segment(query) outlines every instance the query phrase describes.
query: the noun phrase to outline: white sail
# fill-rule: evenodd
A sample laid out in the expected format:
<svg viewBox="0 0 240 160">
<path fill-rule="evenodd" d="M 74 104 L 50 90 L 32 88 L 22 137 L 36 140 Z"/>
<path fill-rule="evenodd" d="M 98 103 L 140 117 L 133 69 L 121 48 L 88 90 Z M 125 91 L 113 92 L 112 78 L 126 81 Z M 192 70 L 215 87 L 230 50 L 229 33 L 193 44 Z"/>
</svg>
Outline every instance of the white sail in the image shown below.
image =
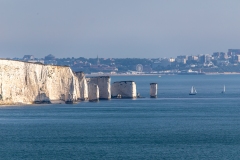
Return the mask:
<svg viewBox="0 0 240 160">
<path fill-rule="evenodd" d="M 197 92 L 194 86 L 192 86 L 192 87 L 189 94 L 191 95 L 195 95 Z"/>
<path fill-rule="evenodd" d="M 198 93 L 197 92 L 195 88 L 194 86 L 194 93 Z"/>
<path fill-rule="evenodd" d="M 225 93 L 225 86 L 224 84 L 222 93 Z"/>
</svg>

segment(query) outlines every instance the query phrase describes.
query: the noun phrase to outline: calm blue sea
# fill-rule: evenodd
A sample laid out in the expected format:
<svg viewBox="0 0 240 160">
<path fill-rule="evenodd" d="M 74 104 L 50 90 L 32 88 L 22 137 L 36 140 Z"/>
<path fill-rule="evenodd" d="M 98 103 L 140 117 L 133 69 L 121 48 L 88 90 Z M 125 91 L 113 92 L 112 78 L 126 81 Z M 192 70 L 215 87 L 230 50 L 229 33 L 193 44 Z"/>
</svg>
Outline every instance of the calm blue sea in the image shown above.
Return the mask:
<svg viewBox="0 0 240 160">
<path fill-rule="evenodd" d="M 227 159 L 240 159 L 240 75 L 216 75 L 194 76 L 176 76 L 120 76 L 112 77 L 112 82 L 122 80 L 131 80 L 136 81 L 138 92 L 146 98 L 142 98 L 133 100 L 129 99 L 116 99 L 91 103 L 87 101 L 72 105 L 68 104 L 48 105 L 4 106 L 0 107 L 0 159 L 69 159 L 112 159 L 116 160 L 129 159 Z M 158 90 L 158 99 L 149 99 L 149 90 L 151 82 L 157 82 L 159 87 Z M 197 95 L 193 96 L 188 96 L 191 86 L 195 86 L 197 90 Z M 219 93 L 223 90 L 224 84 L 226 87 L 226 94 Z"/>
</svg>

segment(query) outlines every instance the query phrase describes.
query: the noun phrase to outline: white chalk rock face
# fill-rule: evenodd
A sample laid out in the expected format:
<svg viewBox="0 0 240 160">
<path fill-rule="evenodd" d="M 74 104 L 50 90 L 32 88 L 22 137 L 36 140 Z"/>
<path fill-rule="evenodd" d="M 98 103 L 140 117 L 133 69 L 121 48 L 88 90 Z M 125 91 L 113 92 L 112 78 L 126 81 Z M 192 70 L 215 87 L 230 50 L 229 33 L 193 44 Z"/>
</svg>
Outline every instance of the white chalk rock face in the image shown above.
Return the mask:
<svg viewBox="0 0 240 160">
<path fill-rule="evenodd" d="M 91 83 L 96 84 L 97 84 L 99 88 L 99 99 L 111 99 L 111 78 L 108 76 L 101 76 L 97 77 L 90 77 L 88 80 L 90 85 Z"/>
<path fill-rule="evenodd" d="M 120 81 L 118 82 L 114 82 L 111 87 L 112 98 L 113 97 L 118 97 L 120 94 L 122 98 L 136 98 L 137 96 L 136 83 L 133 81 Z"/>
<path fill-rule="evenodd" d="M 25 104 L 50 102 L 59 101 L 66 101 L 69 99 L 76 100 L 85 97 L 81 95 L 79 89 L 81 84 L 78 81 L 79 78 L 75 75 L 69 67 L 61 66 L 55 66 L 24 62 L 9 60 L 0 60 L 0 104 L 16 104 L 23 103 Z"/>
<path fill-rule="evenodd" d="M 85 77 L 85 74 L 82 72 L 76 72 L 75 75 L 77 76 L 78 80 L 79 91 L 79 95 L 77 96 L 79 96 L 79 100 L 87 100 L 88 98 L 88 85 L 87 81 Z"/>
<path fill-rule="evenodd" d="M 88 91 L 89 89 L 88 96 L 90 102 L 93 101 L 98 101 L 99 99 L 99 88 L 97 84 L 90 83 L 88 86 Z"/>
<path fill-rule="evenodd" d="M 150 83 L 150 97 L 152 98 L 156 98 L 157 96 L 157 83 Z"/>
</svg>

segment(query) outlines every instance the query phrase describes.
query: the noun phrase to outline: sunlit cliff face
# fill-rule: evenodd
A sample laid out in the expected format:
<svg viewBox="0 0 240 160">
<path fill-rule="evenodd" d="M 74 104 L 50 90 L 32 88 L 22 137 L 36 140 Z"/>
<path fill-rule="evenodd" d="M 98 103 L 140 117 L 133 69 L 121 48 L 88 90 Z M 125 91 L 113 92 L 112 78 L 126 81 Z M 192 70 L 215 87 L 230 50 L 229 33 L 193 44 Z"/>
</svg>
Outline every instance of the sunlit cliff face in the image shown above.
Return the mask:
<svg viewBox="0 0 240 160">
<path fill-rule="evenodd" d="M 0 104 L 22 104 L 20 103 L 31 104 L 36 102 L 41 103 L 52 103 L 56 101 L 66 101 L 70 99 L 75 101 L 77 100 L 86 98 L 87 93 L 85 76 L 80 77 L 74 74 L 69 67 L 59 66 L 55 66 L 39 64 L 24 62 L 8 60 L 0 60 Z"/>
</svg>

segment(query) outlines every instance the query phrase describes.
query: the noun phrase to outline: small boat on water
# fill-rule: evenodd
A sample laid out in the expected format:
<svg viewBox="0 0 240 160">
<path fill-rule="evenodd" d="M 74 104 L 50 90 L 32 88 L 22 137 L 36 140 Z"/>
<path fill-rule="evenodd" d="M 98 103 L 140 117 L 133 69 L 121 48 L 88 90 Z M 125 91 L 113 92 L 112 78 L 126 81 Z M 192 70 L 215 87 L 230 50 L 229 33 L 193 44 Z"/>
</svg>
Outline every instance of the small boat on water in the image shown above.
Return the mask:
<svg viewBox="0 0 240 160">
<path fill-rule="evenodd" d="M 225 93 L 225 84 L 223 87 L 223 91 L 220 93 Z"/>
<path fill-rule="evenodd" d="M 197 92 L 194 86 L 192 86 L 190 91 L 189 95 L 196 95 L 197 93 Z"/>
</svg>

